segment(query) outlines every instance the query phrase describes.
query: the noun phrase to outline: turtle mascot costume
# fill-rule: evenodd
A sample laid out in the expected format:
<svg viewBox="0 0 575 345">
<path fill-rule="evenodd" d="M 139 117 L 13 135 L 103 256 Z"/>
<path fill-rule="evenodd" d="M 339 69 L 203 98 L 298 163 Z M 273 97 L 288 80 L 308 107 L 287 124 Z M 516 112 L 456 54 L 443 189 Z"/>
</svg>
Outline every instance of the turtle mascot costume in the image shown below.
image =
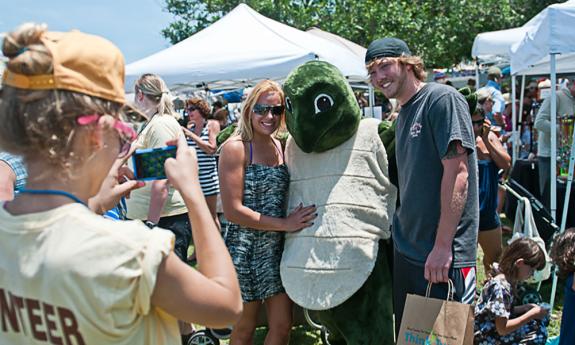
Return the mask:
<svg viewBox="0 0 575 345">
<path fill-rule="evenodd" d="M 389 180 L 387 147 L 393 140 L 393 131 L 388 124 L 375 119 L 361 119 L 361 111 L 350 86 L 337 68 L 327 62 L 311 61 L 298 67 L 290 73 L 284 84 L 286 99 L 286 124 L 290 135 L 286 144 L 286 160 L 290 173 L 288 213 L 299 205 L 316 204 L 318 215 L 313 225 L 298 232 L 287 233 L 280 269 L 283 284 L 292 301 L 304 308 L 315 311 L 320 322 L 327 328 L 330 344 L 372 345 L 393 344 L 391 273 L 388 261 L 390 227 L 396 203 L 396 188 Z"/>
</svg>

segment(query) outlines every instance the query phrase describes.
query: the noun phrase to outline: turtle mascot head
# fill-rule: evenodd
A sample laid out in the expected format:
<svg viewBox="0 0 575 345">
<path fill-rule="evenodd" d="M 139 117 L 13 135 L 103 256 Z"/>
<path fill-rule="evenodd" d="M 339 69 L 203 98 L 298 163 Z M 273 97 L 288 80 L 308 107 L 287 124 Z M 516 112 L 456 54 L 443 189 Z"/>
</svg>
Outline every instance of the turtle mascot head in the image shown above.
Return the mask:
<svg viewBox="0 0 575 345">
<path fill-rule="evenodd" d="M 334 66 L 328 63 L 320 61 L 310 61 L 294 69 L 288 76 L 284 84 L 284 90 L 286 97 L 286 122 L 288 130 L 298 146 L 305 153 L 317 152 L 324 152 L 340 145 L 354 135 L 358 127 L 361 117 L 361 111 L 350 86 L 339 70 Z"/>
</svg>

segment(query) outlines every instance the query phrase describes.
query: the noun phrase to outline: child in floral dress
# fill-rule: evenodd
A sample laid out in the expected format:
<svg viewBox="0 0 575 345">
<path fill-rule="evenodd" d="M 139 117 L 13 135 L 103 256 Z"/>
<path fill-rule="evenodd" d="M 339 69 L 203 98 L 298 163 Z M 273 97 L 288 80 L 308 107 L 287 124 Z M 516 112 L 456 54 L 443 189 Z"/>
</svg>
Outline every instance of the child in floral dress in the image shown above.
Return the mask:
<svg viewBox="0 0 575 345">
<path fill-rule="evenodd" d="M 529 304 L 514 306 L 514 292 L 518 283 L 527 279 L 537 270 L 543 269 L 545 265 L 545 254 L 536 242 L 527 238 L 522 238 L 514 241 L 506 248 L 498 265 L 494 268 L 493 277 L 484 286 L 475 309 L 475 330 L 474 343 L 482 345 L 513 344 L 545 344 L 547 338 L 548 310 L 536 304 Z"/>
</svg>

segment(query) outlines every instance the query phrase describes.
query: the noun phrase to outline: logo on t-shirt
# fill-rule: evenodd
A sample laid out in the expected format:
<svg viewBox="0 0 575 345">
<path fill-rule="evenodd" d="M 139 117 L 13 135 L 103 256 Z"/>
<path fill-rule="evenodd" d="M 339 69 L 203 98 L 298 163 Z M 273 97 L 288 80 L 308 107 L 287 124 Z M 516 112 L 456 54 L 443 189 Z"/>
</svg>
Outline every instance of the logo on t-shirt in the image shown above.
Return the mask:
<svg viewBox="0 0 575 345">
<path fill-rule="evenodd" d="M 422 127 L 421 123 L 416 122 L 416 123 L 413 124 L 410 129 L 410 136 L 413 138 L 418 137 L 421 132 Z"/>
</svg>

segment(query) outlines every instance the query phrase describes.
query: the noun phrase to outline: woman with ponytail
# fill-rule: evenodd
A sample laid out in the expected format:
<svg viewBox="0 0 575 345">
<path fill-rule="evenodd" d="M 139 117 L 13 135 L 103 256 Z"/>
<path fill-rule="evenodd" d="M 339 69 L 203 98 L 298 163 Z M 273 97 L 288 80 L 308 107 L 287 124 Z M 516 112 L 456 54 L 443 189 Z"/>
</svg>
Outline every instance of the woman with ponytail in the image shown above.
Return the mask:
<svg viewBox="0 0 575 345">
<path fill-rule="evenodd" d="M 146 222 L 149 227 L 159 226 L 173 231 L 176 237 L 175 252 L 182 260 L 186 260 L 188 247 L 191 240 L 191 231 L 189 222 L 186 215 L 187 210 L 180 193 L 167 185 L 167 180 L 155 180 L 143 188 L 133 193 L 127 201 L 127 218 L 132 219 L 139 219 Z M 152 74 L 144 74 L 137 81 L 135 85 L 135 106 L 150 119 L 140 128 L 135 145 L 137 149 L 146 149 L 162 147 L 166 146 L 166 142 L 183 136 L 180 125 L 177 121 L 178 115 L 174 110 L 169 91 L 165 83 L 159 76 Z"/>
</svg>

